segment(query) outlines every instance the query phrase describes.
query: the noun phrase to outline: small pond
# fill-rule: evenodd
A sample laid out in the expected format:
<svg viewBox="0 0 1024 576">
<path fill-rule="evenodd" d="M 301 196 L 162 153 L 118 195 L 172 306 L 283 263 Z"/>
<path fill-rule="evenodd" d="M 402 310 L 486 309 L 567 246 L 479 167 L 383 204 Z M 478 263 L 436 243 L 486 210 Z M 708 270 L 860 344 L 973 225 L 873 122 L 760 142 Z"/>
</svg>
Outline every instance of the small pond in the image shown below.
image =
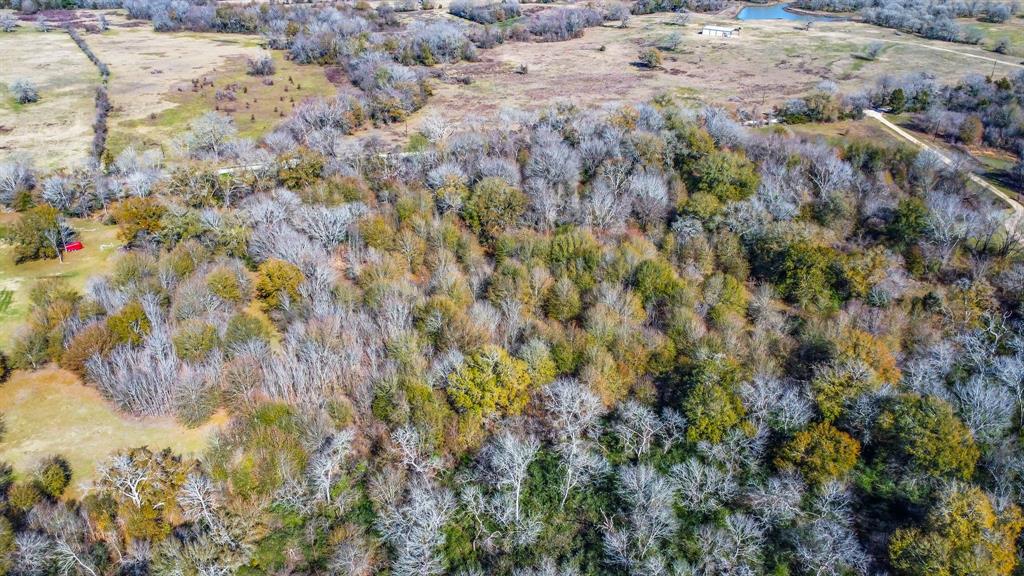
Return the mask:
<svg viewBox="0 0 1024 576">
<path fill-rule="evenodd" d="M 820 21 L 833 21 L 837 18 L 804 14 L 788 10 L 790 3 L 781 3 L 767 6 L 749 6 L 742 9 L 736 17 L 740 20 L 748 21 L 755 20 L 786 20 L 799 22 Z"/>
</svg>

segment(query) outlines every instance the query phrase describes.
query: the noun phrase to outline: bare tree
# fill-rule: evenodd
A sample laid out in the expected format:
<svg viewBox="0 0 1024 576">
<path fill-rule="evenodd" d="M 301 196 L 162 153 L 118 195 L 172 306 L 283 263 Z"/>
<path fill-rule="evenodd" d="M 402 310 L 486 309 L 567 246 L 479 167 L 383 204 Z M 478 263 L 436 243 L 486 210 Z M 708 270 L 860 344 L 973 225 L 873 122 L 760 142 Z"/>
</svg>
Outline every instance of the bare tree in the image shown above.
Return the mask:
<svg viewBox="0 0 1024 576">
<path fill-rule="evenodd" d="M 678 525 L 678 520 L 673 509 L 673 491 L 671 483 L 650 466 L 641 464 L 623 466 L 619 471 L 618 493 L 625 503 L 622 522 L 617 525 L 613 519 L 606 519 L 604 529 L 604 544 L 605 552 L 611 562 L 642 573 L 644 567 L 660 567 L 653 573 L 658 573 L 666 567 L 661 557 L 660 548 L 664 541 L 674 533 Z"/>
<path fill-rule="evenodd" d="M 545 404 L 558 453 L 562 456 L 562 464 L 564 476 L 561 505 L 563 508 L 571 490 L 605 469 L 607 465 L 603 458 L 596 452 L 593 437 L 599 426 L 599 420 L 606 410 L 599 397 L 575 379 L 559 379 L 545 389 Z"/>
<path fill-rule="evenodd" d="M 413 484 L 403 503 L 388 508 L 379 515 L 376 525 L 383 538 L 395 550 L 390 568 L 395 576 L 412 576 L 440 574 L 444 572 L 444 560 L 440 552 L 445 540 L 443 528 L 454 510 L 455 504 L 454 498 L 450 492 L 432 486 L 424 482 L 418 482 Z"/>
<path fill-rule="evenodd" d="M 510 492 L 512 497 L 512 519 L 517 522 L 521 520 L 521 510 L 520 503 L 522 491 L 526 481 L 529 466 L 535 458 L 540 446 L 539 441 L 532 436 L 524 437 L 505 431 L 498 435 L 496 439 L 487 448 L 485 455 L 489 477 L 500 490 L 506 490 Z"/>
<path fill-rule="evenodd" d="M 736 495 L 738 491 L 738 486 L 730 473 L 719 468 L 705 463 L 696 458 L 690 458 L 686 462 L 672 466 L 670 474 L 677 494 L 683 505 L 690 509 L 700 512 L 708 513 L 716 511 L 728 504 Z"/>
<path fill-rule="evenodd" d="M 622 443 L 627 454 L 634 454 L 639 457 L 643 457 L 652 447 L 654 442 L 661 430 L 662 424 L 657 415 L 649 408 L 631 399 L 623 403 L 619 409 L 616 422 L 614 426 L 614 430 Z"/>
</svg>

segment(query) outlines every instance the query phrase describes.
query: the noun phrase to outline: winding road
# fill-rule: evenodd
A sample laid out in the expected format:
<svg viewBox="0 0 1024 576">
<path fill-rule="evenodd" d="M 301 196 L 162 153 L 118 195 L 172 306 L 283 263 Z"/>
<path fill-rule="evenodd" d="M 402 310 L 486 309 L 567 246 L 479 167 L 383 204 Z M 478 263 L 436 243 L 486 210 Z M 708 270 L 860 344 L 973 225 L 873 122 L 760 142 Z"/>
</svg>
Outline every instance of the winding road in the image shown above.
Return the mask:
<svg viewBox="0 0 1024 576">
<path fill-rule="evenodd" d="M 1012 212 L 1005 222 L 1007 229 L 1014 230 L 1019 228 L 1024 217 L 1024 206 L 1019 202 L 986 180 L 973 173 L 969 173 L 968 177 L 973 183 L 990 192 L 1005 202 Z M 905 140 L 922 149 L 931 151 L 946 165 L 951 166 L 955 163 L 944 152 L 929 144 L 917 138 L 885 118 L 883 114 L 875 110 L 864 110 L 865 115 L 879 122 Z"/>
</svg>

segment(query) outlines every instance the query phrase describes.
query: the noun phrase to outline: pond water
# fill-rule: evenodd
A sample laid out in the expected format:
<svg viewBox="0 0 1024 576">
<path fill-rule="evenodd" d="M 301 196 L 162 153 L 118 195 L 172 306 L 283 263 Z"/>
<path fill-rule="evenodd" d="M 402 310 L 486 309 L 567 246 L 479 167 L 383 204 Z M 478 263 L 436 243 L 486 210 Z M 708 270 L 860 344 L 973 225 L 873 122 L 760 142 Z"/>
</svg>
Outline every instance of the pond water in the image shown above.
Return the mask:
<svg viewBox="0 0 1024 576">
<path fill-rule="evenodd" d="M 781 3 L 768 6 L 751 6 L 743 8 L 736 17 L 740 20 L 786 20 L 799 22 L 820 21 L 827 21 L 834 20 L 833 18 L 803 14 L 786 10 L 790 3 Z"/>
</svg>

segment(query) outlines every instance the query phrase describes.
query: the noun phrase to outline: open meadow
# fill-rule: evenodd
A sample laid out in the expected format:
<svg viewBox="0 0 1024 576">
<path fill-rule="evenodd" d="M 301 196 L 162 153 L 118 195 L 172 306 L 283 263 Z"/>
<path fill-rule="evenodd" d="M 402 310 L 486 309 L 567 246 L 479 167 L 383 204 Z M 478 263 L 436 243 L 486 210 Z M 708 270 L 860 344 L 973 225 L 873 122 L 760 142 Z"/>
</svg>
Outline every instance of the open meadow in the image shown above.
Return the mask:
<svg viewBox="0 0 1024 576">
<path fill-rule="evenodd" d="M 176 423 L 172 417 L 150 418 L 132 418 L 118 413 L 95 389 L 83 385 L 74 374 L 60 369 L 51 368 L 32 372 L 16 372 L 8 382 L 0 387 L 0 402 L 7 427 L 6 437 L 0 445 L 0 459 L 11 464 L 17 474 L 30 474 L 42 458 L 55 454 L 63 454 L 72 466 L 74 493 L 79 494 L 96 479 L 97 466 L 112 453 L 121 449 L 146 446 L 155 451 L 168 448 L 185 455 L 198 455 L 206 446 L 211 434 L 225 421 L 219 414 L 201 427 L 188 429 Z"/>
<path fill-rule="evenodd" d="M 737 21 L 730 15 L 736 10 L 720 15 L 693 14 L 687 26 L 676 25 L 673 14 L 655 14 L 632 17 L 625 29 L 614 23 L 587 29 L 580 38 L 557 43 L 511 42 L 480 52 L 479 61 L 447 65 L 429 103 L 405 124 L 388 127 L 378 133 L 396 145 L 426 117 L 438 115 L 452 121 L 489 116 L 504 107 L 536 109 L 561 101 L 589 108 L 667 95 L 692 106 L 714 104 L 754 113 L 767 112 L 784 101 L 806 94 L 824 80 L 833 80 L 846 94 L 865 89 L 884 76 L 926 69 L 942 82 L 956 81 L 969 71 L 1010 75 L 1024 68 L 1014 56 L 995 54 L 980 46 L 961 45 L 913 37 L 890 29 L 854 22 L 817 22 L 808 30 L 798 23 L 783 21 Z M 738 36 L 729 39 L 704 37 L 698 33 L 705 24 L 743 26 Z M 662 51 L 662 68 L 654 71 L 637 64 L 639 51 L 654 46 Z M 876 61 L 862 57 L 869 45 L 877 42 L 884 47 Z M 997 29 L 1015 29 L 1019 23 L 997 25 Z"/>
<path fill-rule="evenodd" d="M 111 66 L 112 74 L 110 93 L 114 109 L 111 115 L 109 149 L 113 156 L 130 143 L 144 147 L 159 146 L 170 153 L 174 138 L 187 128 L 189 123 L 206 112 L 217 111 L 231 117 L 242 137 L 258 138 L 288 115 L 303 98 L 332 95 L 336 88 L 328 81 L 325 68 L 318 66 L 300 66 L 285 59 L 283 51 L 272 53 L 277 70 L 276 74 L 265 82 L 263 78 L 247 75 L 247 60 L 269 53 L 260 48 L 260 38 L 251 35 L 183 32 L 177 33 L 161 33 L 123 18 L 111 18 L 111 30 L 99 35 L 88 35 L 87 41 L 100 58 Z"/>
<path fill-rule="evenodd" d="M 66 33 L 58 31 L 43 33 L 24 25 L 17 32 L 0 34 L 0 159 L 19 154 L 29 154 L 38 166 L 50 169 L 83 165 L 87 159 L 92 136 L 94 88 L 100 83 L 97 70 Z M 30 105 L 18 104 L 10 92 L 11 83 L 24 79 L 34 81 L 39 93 L 39 101 Z"/>
</svg>

